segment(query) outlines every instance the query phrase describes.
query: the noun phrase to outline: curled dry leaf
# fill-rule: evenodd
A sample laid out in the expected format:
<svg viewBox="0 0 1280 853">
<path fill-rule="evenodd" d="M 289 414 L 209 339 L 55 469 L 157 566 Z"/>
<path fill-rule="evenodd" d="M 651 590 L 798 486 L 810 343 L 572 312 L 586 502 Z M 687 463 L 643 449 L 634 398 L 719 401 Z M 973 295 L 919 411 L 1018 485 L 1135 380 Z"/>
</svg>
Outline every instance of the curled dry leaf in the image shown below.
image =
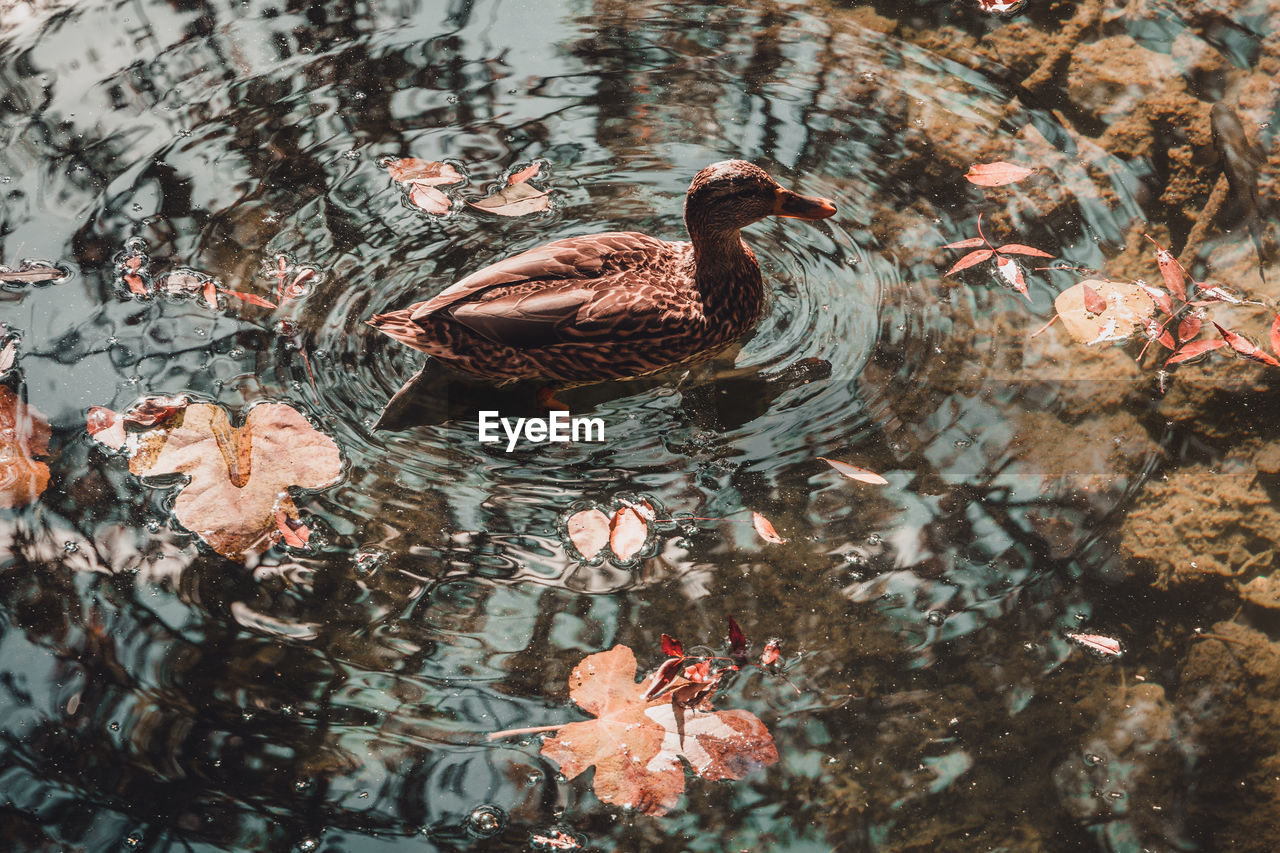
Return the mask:
<svg viewBox="0 0 1280 853">
<path fill-rule="evenodd" d="M 11 388 L 0 384 L 0 508 L 13 508 L 27 505 L 35 502 L 48 486 L 49 470 L 48 465 L 36 458 L 47 455 L 50 432 L 49 424 L 38 410 L 22 401 Z"/>
<path fill-rule="evenodd" d="M 550 198 L 547 192 L 538 189 L 527 183 L 515 183 L 504 187 L 496 193 L 483 199 L 466 202 L 472 207 L 491 213 L 504 216 L 514 217 L 547 210 L 550 205 Z"/>
<path fill-rule="evenodd" d="M 126 435 L 124 419 L 117 413 L 107 408 L 93 405 L 89 410 L 87 418 L 87 431 L 94 440 L 114 451 L 122 450 L 126 442 Z"/>
<path fill-rule="evenodd" d="M 1202 340 L 1189 343 L 1181 347 L 1176 353 L 1166 360 L 1165 367 L 1186 361 L 1222 347 L 1226 345 L 1226 341 L 1218 339 Z"/>
<path fill-rule="evenodd" d="M 403 185 L 408 191 L 410 202 L 427 213 L 438 215 L 446 214 L 452 206 L 448 196 L 435 187 L 457 183 L 463 180 L 463 175 L 451 164 L 435 161 L 426 161 L 415 158 L 401 158 L 382 161 L 392 179 Z"/>
<path fill-rule="evenodd" d="M 618 559 L 625 562 L 634 558 L 644 546 L 648 538 L 648 524 L 636 505 L 624 505 L 615 512 L 609 524 L 609 540 L 610 548 Z"/>
<path fill-rule="evenodd" d="M 1066 637 L 1081 646 L 1100 655 L 1111 657 L 1119 656 L 1122 652 L 1121 646 L 1118 639 L 1102 635 L 1066 632 Z"/>
<path fill-rule="evenodd" d="M 571 699 L 597 719 L 565 725 L 543 743 L 541 754 L 557 763 L 570 780 L 594 765 L 593 789 L 601 801 L 652 815 L 662 815 L 677 804 L 686 784 L 682 757 L 697 774 L 708 780 L 741 779 L 754 770 L 777 762 L 779 754 L 767 729 L 755 715 L 743 710 L 712 711 L 683 707 L 669 700 L 646 699 L 644 685 L 635 682 L 636 660 L 630 648 L 619 645 L 608 651 L 587 656 L 574 669 L 569 680 Z"/>
<path fill-rule="evenodd" d="M 451 208 L 452 204 L 448 196 L 443 192 L 435 187 L 418 184 L 413 184 L 409 191 L 409 198 L 412 204 L 425 212 L 435 215 L 442 215 L 448 213 Z"/>
<path fill-rule="evenodd" d="M 566 524 L 568 538 L 584 560 L 592 560 L 610 541 L 610 517 L 598 509 L 592 508 L 577 512 L 569 517 Z"/>
<path fill-rule="evenodd" d="M 173 511 L 178 521 L 225 557 L 240 558 L 263 549 L 283 537 L 277 513 L 283 514 L 288 522 L 298 522 L 298 511 L 286 489 L 293 486 L 318 490 L 338 481 L 342 469 L 339 451 L 332 439 L 314 429 L 299 412 L 286 404 L 262 403 L 251 408 L 243 426 L 233 427 L 220 406 L 196 402 L 151 429 L 129 434 L 130 471 L 141 478 L 185 473 L 189 479 L 176 498 Z"/>
<path fill-rule="evenodd" d="M 508 185 L 512 185 L 525 182 L 538 175 L 541 167 L 541 163 L 535 162 L 530 165 L 512 174 L 508 180 Z"/>
<path fill-rule="evenodd" d="M 757 533 L 767 542 L 777 544 L 785 543 L 787 540 L 779 535 L 770 521 L 764 516 L 757 512 L 753 511 L 752 516 L 753 525 Z"/>
<path fill-rule="evenodd" d="M 969 182 L 979 186 L 990 187 L 1005 185 L 1021 180 L 1032 174 L 1034 170 L 1020 165 L 1003 161 L 999 161 L 988 164 L 974 164 L 964 176 Z M 1021 6 L 1021 1 L 1013 4 L 1004 4 L 996 3 L 992 5 Z M 987 8 L 986 11 L 1001 11 L 994 8 Z"/>
<path fill-rule="evenodd" d="M 846 463 L 818 456 L 819 461 L 824 461 L 844 477 L 869 484 L 882 485 L 888 484 L 888 480 L 875 472 Z"/>
<path fill-rule="evenodd" d="M 1055 307 L 1066 329 L 1074 340 L 1086 344 L 1126 340 L 1143 328 L 1155 311 L 1154 302 L 1141 285 L 1094 279 L 1082 282 L 1060 293 L 1055 302 Z M 1087 284 L 1107 304 L 1103 312 L 1090 311 L 1084 304 L 1084 288 Z"/>
</svg>

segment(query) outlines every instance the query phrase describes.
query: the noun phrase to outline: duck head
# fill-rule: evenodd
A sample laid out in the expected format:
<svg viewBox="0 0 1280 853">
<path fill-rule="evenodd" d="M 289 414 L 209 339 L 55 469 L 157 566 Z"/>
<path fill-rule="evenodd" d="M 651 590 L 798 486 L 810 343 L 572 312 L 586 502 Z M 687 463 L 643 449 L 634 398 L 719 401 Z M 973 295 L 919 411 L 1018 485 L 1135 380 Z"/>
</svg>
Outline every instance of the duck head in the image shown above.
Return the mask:
<svg viewBox="0 0 1280 853">
<path fill-rule="evenodd" d="M 814 220 L 830 217 L 837 212 L 833 202 L 824 198 L 804 196 L 783 188 L 761 168 L 742 160 L 728 160 L 713 164 L 701 170 L 694 178 L 686 196 L 684 210 L 686 223 L 691 235 L 709 232 L 734 232 L 768 216 L 780 216 Z"/>
</svg>

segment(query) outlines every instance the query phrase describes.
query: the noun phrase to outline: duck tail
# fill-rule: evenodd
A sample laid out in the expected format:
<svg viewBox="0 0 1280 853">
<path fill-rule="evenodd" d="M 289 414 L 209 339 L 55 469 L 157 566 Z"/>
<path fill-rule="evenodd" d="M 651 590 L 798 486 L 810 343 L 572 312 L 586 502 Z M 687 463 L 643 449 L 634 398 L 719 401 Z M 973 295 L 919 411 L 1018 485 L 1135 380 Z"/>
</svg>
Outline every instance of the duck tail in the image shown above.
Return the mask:
<svg viewBox="0 0 1280 853">
<path fill-rule="evenodd" d="M 411 312 L 408 308 L 372 316 L 367 323 L 395 340 L 419 351 L 427 351 L 425 335 L 423 328 L 411 319 Z"/>
</svg>

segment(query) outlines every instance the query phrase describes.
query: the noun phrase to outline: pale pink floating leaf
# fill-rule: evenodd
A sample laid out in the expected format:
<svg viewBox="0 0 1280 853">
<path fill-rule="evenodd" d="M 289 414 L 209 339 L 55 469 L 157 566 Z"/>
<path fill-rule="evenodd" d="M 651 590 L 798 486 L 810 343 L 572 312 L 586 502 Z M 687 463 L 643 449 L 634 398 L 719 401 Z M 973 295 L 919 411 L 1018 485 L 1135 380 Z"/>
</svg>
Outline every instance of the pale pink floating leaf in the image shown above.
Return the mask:
<svg viewBox="0 0 1280 853">
<path fill-rule="evenodd" d="M 569 517 L 566 524 L 568 538 L 584 560 L 592 560 L 610 541 L 610 517 L 598 509 L 592 508 L 577 512 Z"/>
<path fill-rule="evenodd" d="M 1030 168 L 1016 164 L 1003 161 L 998 161 L 993 163 L 972 165 L 965 176 L 968 181 L 979 186 L 990 187 L 1001 186 L 1021 180 L 1032 174 L 1034 170 Z M 1022 5 L 1018 3 L 1004 5 Z"/>
<path fill-rule="evenodd" d="M 822 457 L 818 457 L 819 461 L 824 461 L 844 477 L 864 483 L 879 485 L 886 485 L 889 481 L 879 474 L 867 469 L 856 466 L 843 462 Z"/>
<path fill-rule="evenodd" d="M 1067 632 L 1066 637 L 1084 648 L 1104 656 L 1115 657 L 1122 653 L 1122 649 L 1118 639 L 1103 635 Z"/>
<path fill-rule="evenodd" d="M 757 533 L 767 542 L 775 544 L 784 544 L 787 540 L 779 535 L 770 521 L 764 516 L 757 512 L 752 511 L 752 517 L 753 525 Z"/>
</svg>

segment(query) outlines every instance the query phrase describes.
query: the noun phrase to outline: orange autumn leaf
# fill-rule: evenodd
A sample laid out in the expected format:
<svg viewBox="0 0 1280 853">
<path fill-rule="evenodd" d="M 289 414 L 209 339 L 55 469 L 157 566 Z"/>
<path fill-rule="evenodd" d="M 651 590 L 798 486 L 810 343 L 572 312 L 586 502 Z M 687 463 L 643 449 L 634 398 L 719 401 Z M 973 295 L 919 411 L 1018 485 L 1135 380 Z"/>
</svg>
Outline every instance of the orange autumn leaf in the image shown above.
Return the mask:
<svg viewBox="0 0 1280 853">
<path fill-rule="evenodd" d="M 712 711 L 681 706 L 667 697 L 645 699 L 645 684 L 635 682 L 636 662 L 632 649 L 619 644 L 610 650 L 585 657 L 574 669 L 569 679 L 571 699 L 597 719 L 564 725 L 542 744 L 541 754 L 557 763 L 566 777 L 573 779 L 594 765 L 593 789 L 601 801 L 653 815 L 662 815 L 677 804 L 686 784 L 683 760 L 700 776 L 708 780 L 741 779 L 754 770 L 777 762 L 778 753 L 766 726 L 753 714 L 743 710 Z"/>
<path fill-rule="evenodd" d="M 764 516 L 757 512 L 752 511 L 752 517 L 753 525 L 757 533 L 767 542 L 775 544 L 784 544 L 787 540 L 779 535 L 770 521 Z"/>
<path fill-rule="evenodd" d="M 463 176 L 452 164 L 436 161 L 427 161 L 416 158 L 392 158 L 382 162 L 392 179 L 400 183 L 427 186 L 449 185 L 463 180 Z"/>
<path fill-rule="evenodd" d="M 568 537 L 583 560 L 592 560 L 610 541 L 610 517 L 598 509 L 592 508 L 577 512 L 570 516 L 566 523 Z"/>
<path fill-rule="evenodd" d="M 525 182 L 539 174 L 541 166 L 540 162 L 534 162 L 529 166 L 514 173 L 508 180 L 508 185 L 512 185 Z"/>
<path fill-rule="evenodd" d="M 0 384 L 0 508 L 15 508 L 33 503 L 48 488 L 49 470 L 48 465 L 36 458 L 47 455 L 51 428 L 39 411 L 23 402 L 11 388 Z"/>
<path fill-rule="evenodd" d="M 173 513 L 179 522 L 224 556 L 239 559 L 264 549 L 285 536 L 280 528 L 286 524 L 300 537 L 298 511 L 287 491 L 290 487 L 317 489 L 337 483 L 342 469 L 338 446 L 327 436 L 314 429 L 300 413 L 284 403 L 262 403 L 251 408 L 243 426 L 233 427 L 221 406 L 195 402 L 144 431 L 129 433 L 130 471 L 141 478 L 184 473 L 189 479 L 174 500 Z"/>
<path fill-rule="evenodd" d="M 625 562 L 634 558 L 644 546 L 648 538 L 648 525 L 640 508 L 647 505 L 624 505 L 615 512 L 609 523 L 609 545 L 618 560 Z"/>
<path fill-rule="evenodd" d="M 990 187 L 1005 185 L 1021 180 L 1032 174 L 1034 170 L 1023 166 L 1003 161 L 999 161 L 988 164 L 974 164 L 964 176 L 969 182 L 979 186 Z"/>
</svg>

